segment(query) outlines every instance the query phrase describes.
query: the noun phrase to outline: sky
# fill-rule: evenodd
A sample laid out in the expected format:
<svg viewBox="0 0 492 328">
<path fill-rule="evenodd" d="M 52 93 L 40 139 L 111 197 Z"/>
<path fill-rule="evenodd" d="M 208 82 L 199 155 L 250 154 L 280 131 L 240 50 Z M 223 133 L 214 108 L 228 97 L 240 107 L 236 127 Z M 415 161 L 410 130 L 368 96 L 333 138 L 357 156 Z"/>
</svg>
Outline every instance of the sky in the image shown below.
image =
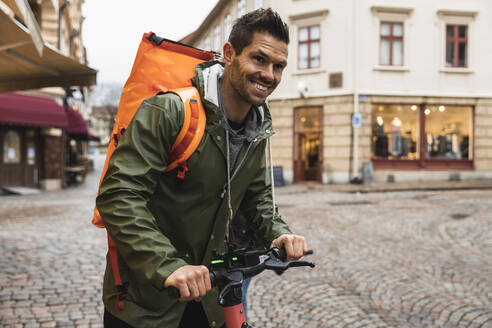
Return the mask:
<svg viewBox="0 0 492 328">
<path fill-rule="evenodd" d="M 98 70 L 97 83 L 115 83 L 123 85 L 128 77 L 139 44 L 143 34 L 151 31 L 162 37 L 174 40 L 178 40 L 197 29 L 216 4 L 218 0 L 111 0 L 85 0 L 82 10 L 84 18 L 82 37 L 87 50 L 87 54 L 90 67 Z"/>
</svg>

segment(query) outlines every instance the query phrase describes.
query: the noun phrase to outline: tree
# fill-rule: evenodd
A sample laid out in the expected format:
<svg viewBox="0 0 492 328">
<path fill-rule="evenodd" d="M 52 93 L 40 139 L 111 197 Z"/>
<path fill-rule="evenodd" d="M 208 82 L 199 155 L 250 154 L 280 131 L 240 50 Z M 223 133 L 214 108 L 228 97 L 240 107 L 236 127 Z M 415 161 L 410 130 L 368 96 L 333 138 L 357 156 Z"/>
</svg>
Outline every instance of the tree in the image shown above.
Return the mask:
<svg viewBox="0 0 492 328">
<path fill-rule="evenodd" d="M 109 106 L 118 107 L 121 94 L 123 87 L 120 83 L 111 83 L 105 82 L 97 85 L 91 93 L 90 96 L 91 106 Z"/>
</svg>

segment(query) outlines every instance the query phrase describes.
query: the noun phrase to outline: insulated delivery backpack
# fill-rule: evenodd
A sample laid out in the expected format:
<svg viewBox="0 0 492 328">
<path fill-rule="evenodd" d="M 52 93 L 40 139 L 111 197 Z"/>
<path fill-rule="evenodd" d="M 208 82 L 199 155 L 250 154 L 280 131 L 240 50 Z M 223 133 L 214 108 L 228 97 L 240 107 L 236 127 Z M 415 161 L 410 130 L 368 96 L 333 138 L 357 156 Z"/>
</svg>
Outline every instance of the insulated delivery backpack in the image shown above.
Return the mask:
<svg viewBox="0 0 492 328">
<path fill-rule="evenodd" d="M 206 118 L 204 109 L 198 91 L 191 83 L 191 79 L 194 75 L 195 66 L 202 62 L 214 59 L 215 55 L 210 51 L 205 51 L 183 44 L 158 37 L 154 33 L 150 32 L 143 35 L 130 75 L 123 89 L 112 133 L 112 138 L 108 146 L 106 159 L 100 180 L 101 183 L 107 170 L 110 158 L 125 130 L 134 116 L 142 101 L 159 93 L 171 92 L 178 95 L 184 104 L 185 116 L 183 125 L 172 147 L 167 165 L 166 172 L 177 168 L 177 177 L 182 180 L 187 172 L 186 160 L 193 154 L 201 140 L 205 129 Z M 114 243 L 108 233 L 109 256 L 111 263 L 115 284 L 118 290 L 118 295 L 116 305 L 119 310 L 124 308 L 123 300 L 126 293 L 125 287 L 121 281 L 118 266 L 117 251 Z M 92 222 L 96 227 L 105 228 L 96 206 L 95 206 Z"/>
</svg>

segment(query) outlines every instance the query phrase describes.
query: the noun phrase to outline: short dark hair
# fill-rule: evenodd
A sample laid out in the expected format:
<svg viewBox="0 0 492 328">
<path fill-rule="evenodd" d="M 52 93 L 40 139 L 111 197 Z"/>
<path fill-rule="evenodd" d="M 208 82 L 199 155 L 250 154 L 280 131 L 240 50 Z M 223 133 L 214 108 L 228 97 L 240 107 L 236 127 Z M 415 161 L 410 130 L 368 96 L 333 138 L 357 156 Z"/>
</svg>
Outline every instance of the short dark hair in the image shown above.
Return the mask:
<svg viewBox="0 0 492 328">
<path fill-rule="evenodd" d="M 228 40 L 232 45 L 237 55 L 240 55 L 243 49 L 251 43 L 255 32 L 262 32 L 267 33 L 279 40 L 289 44 L 289 30 L 287 24 L 283 22 L 279 14 L 270 8 L 266 9 L 261 8 L 248 13 L 237 19 L 232 29 Z"/>
</svg>

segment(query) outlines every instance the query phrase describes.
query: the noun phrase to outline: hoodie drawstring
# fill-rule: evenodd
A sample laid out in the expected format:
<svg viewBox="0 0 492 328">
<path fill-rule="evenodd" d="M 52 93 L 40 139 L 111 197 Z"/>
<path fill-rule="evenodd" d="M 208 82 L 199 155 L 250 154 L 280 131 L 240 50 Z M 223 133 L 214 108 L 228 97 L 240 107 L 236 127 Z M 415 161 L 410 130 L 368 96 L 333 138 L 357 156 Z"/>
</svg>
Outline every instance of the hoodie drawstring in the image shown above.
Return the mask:
<svg viewBox="0 0 492 328">
<path fill-rule="evenodd" d="M 270 173 L 271 183 L 272 203 L 272 215 L 274 218 L 276 211 L 275 193 L 274 186 L 274 177 L 272 153 L 272 149 L 271 136 L 269 136 L 267 140 L 268 144 L 268 148 L 270 165 Z M 265 157 L 265 162 L 266 160 L 266 155 Z M 268 167 L 267 164 L 266 167 Z"/>
<path fill-rule="evenodd" d="M 228 210 L 229 214 L 227 222 L 226 233 L 226 242 L 231 245 L 231 236 L 233 244 L 236 244 L 236 242 L 232 226 L 233 211 L 231 203 L 231 170 L 229 142 L 229 132 L 230 131 L 226 130 L 226 151 L 227 157 L 226 161 L 227 165 L 227 188 L 228 206 Z"/>
</svg>

